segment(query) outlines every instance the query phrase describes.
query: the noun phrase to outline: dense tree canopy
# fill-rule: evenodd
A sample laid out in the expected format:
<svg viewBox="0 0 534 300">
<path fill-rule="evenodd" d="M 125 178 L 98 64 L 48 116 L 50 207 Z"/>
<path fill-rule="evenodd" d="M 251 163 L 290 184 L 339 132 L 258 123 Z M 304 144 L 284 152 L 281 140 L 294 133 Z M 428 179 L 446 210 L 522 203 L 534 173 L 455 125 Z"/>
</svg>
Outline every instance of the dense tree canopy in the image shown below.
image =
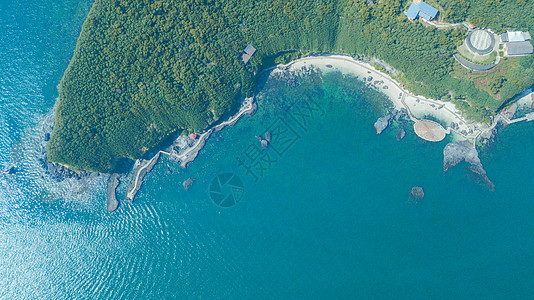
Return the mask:
<svg viewBox="0 0 534 300">
<path fill-rule="evenodd" d="M 403 73 L 400 79 L 416 92 L 438 98 L 451 92 L 470 100 L 468 107 L 487 115 L 486 108 L 494 110 L 502 104 L 469 81 L 450 76 L 454 62 L 452 55 L 466 33 L 460 30 L 437 30 L 416 22 L 409 22 L 402 13 L 409 3 L 405 0 L 307 0 L 165 0 L 96 0 L 85 22 L 72 60 L 61 82 L 54 132 L 47 147 L 48 159 L 74 168 L 103 172 L 110 172 L 118 158 L 138 158 L 173 132 L 202 130 L 236 107 L 239 99 L 251 93 L 255 75 L 274 57 L 287 50 L 316 53 L 325 52 L 373 56 L 384 60 Z M 504 29 L 510 27 L 534 30 L 532 16 L 528 22 L 521 17 L 521 0 L 501 1 L 439 0 L 443 9 L 456 12 L 446 14 L 446 18 L 461 19 L 466 17 Z M 259 50 L 246 66 L 240 60 L 240 55 L 247 44 L 252 44 Z M 502 9 L 513 9 L 517 15 L 495 12 L 493 8 L 471 2 L 503 2 Z M 534 77 L 520 82 L 505 78 L 502 83 L 504 89 L 513 82 L 516 89 L 524 88 L 534 83 Z M 522 70 L 532 70 L 532 59 L 521 62 Z"/>
</svg>

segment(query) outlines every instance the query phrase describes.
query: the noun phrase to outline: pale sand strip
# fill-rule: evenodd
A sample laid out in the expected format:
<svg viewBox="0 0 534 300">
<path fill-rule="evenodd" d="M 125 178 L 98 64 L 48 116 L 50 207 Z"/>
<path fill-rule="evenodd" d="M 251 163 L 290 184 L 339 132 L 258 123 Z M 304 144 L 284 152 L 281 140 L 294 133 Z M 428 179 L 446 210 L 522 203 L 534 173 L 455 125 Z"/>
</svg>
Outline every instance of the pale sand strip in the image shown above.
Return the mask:
<svg viewBox="0 0 534 300">
<path fill-rule="evenodd" d="M 367 63 L 353 59 L 352 57 L 340 55 L 328 55 L 326 56 L 318 56 L 308 57 L 296 60 L 286 65 L 280 65 L 272 72 L 283 72 L 286 70 L 298 70 L 306 66 L 311 65 L 320 69 L 324 72 L 338 70 L 344 73 L 348 73 L 356 75 L 359 79 L 373 77 L 372 81 L 377 90 L 387 95 L 397 109 L 406 108 L 414 120 L 419 119 L 426 115 L 430 115 L 444 122 L 449 127 L 453 121 L 459 126 L 457 130 L 453 130 L 465 139 L 473 139 L 478 135 L 477 130 L 488 126 L 468 121 L 456 107 L 450 102 L 446 102 L 427 98 L 415 95 L 404 88 L 387 74 L 377 71 L 374 67 Z M 385 84 L 374 84 L 375 81 L 383 81 Z M 389 87 L 385 90 L 383 86 Z"/>
<path fill-rule="evenodd" d="M 377 90 L 387 95 L 397 109 L 406 108 L 412 120 L 416 121 L 426 115 L 430 115 L 446 123 L 447 125 L 446 133 L 453 131 L 462 139 L 472 140 L 474 148 L 477 139 L 480 135 L 490 132 L 496 125 L 499 120 L 510 123 L 524 120 L 529 121 L 534 119 L 534 113 L 520 120 L 508 120 L 500 114 L 495 117 L 492 125 L 469 122 L 452 103 L 427 98 L 415 95 L 404 88 L 387 74 L 377 71 L 374 67 L 367 63 L 355 60 L 351 57 L 342 55 L 324 55 L 307 57 L 293 61 L 286 65 L 280 65 L 267 69 L 261 72 L 273 71 L 271 73 L 284 72 L 288 70 L 297 71 L 311 65 L 327 72 L 337 70 L 355 75 L 361 79 L 371 76 L 373 85 Z M 255 108 L 252 99 L 246 99 L 239 112 L 228 120 L 202 134 L 199 139 L 194 145 L 175 157 L 175 160 L 180 160 L 183 167 L 189 162 L 194 159 L 212 132 L 220 130 L 226 126 L 232 126 L 244 114 L 253 112 Z M 148 161 L 135 172 L 133 189 L 127 192 L 127 198 L 133 200 L 137 191 L 140 187 L 140 173 L 158 158 L 160 154 L 173 155 L 160 150 L 152 159 Z M 450 126 L 453 121 L 458 127 L 455 131 Z M 376 81 L 383 81 L 384 83 L 373 84 Z M 532 97 L 534 102 L 534 97 L 529 94 L 528 97 Z M 137 160 L 137 166 L 141 160 Z M 384 90 L 384 86 L 389 87 Z"/>
</svg>

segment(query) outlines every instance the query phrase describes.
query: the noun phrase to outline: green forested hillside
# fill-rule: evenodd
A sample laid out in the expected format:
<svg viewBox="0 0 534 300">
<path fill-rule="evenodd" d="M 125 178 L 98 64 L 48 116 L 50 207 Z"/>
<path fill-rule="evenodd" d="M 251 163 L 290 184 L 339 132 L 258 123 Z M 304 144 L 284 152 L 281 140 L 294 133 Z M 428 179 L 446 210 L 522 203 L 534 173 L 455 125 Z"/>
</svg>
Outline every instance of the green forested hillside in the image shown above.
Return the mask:
<svg viewBox="0 0 534 300">
<path fill-rule="evenodd" d="M 418 22 L 409 22 L 402 13 L 409 1 L 391 0 L 374 0 L 375 5 L 368 5 L 367 0 L 255 0 L 181 0 L 154 1 L 144 0 L 96 0 L 83 26 L 74 56 L 61 82 L 54 132 L 46 148 L 49 159 L 75 168 L 103 172 L 111 172 L 118 157 L 137 158 L 173 132 L 184 130 L 198 131 L 203 129 L 237 106 L 238 100 L 251 92 L 256 74 L 281 51 L 294 50 L 306 53 L 340 53 L 373 56 L 385 60 L 404 74 L 399 79 L 415 92 L 438 98 L 452 91 L 455 96 L 469 98 L 469 104 L 462 102 L 463 108 L 479 116 L 487 115 L 502 104 L 469 81 L 453 78 L 450 74 L 453 68 L 452 54 L 465 35 L 464 31 L 427 28 Z M 247 44 L 252 44 L 259 50 L 245 67 L 240 60 L 240 54 Z M 480 15 L 478 6 L 468 6 L 466 14 L 474 19 Z M 528 87 L 534 80 L 514 83 L 516 89 Z M 444 9 L 459 1 L 439 0 Z M 532 60 L 520 64 L 524 70 L 532 70 Z M 503 20 L 521 18 L 502 15 Z M 520 6 L 516 3 L 512 8 L 518 11 Z M 493 21 L 501 16 L 490 15 Z"/>
</svg>

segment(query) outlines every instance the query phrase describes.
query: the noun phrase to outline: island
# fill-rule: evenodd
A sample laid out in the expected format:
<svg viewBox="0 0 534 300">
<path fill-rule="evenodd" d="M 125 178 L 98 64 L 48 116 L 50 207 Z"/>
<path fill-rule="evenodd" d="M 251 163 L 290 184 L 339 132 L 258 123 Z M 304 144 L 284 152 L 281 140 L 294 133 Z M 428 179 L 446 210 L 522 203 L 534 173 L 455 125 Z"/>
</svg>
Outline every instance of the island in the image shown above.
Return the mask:
<svg viewBox="0 0 534 300">
<path fill-rule="evenodd" d="M 474 29 L 489 28 L 496 36 L 510 32 L 534 32 L 534 2 L 521 0 L 507 1 L 461 1 L 433 0 L 428 2 L 391 0 L 260 0 L 251 2 L 232 0 L 186 1 L 119 1 L 95 0 L 84 24 L 72 59 L 61 81 L 53 131 L 46 148 L 48 160 L 71 169 L 105 173 L 114 173 L 124 162 L 143 158 L 165 143 L 179 136 L 211 130 L 238 109 L 243 98 L 252 96 L 258 74 L 272 66 L 315 54 L 327 53 L 348 55 L 357 59 L 366 59 L 377 70 L 385 72 L 411 93 L 453 104 L 470 120 L 489 123 L 492 117 L 518 98 L 520 93 L 534 84 L 534 59 L 532 55 L 517 56 L 500 54 L 510 52 L 509 48 L 495 51 L 494 58 L 500 62 L 486 71 L 474 71 L 465 67 L 454 54 L 462 54 L 464 44 Z M 417 15 L 408 15 L 417 9 Z M 462 56 L 468 63 L 470 58 Z"/>
</svg>

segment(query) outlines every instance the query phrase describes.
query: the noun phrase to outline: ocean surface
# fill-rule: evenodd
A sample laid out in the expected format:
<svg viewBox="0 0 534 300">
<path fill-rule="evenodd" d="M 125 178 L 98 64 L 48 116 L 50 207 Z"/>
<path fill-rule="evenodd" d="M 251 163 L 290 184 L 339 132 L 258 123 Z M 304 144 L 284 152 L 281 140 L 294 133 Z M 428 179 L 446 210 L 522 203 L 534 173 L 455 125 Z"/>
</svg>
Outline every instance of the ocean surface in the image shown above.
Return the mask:
<svg viewBox="0 0 534 300">
<path fill-rule="evenodd" d="M 311 71 L 259 81 L 259 112 L 212 136 L 196 160 L 185 170 L 164 158 L 148 176 L 134 203 L 125 202 L 111 215 L 105 209 L 105 177 L 57 183 L 47 177 L 39 167 L 44 132 L 50 128 L 58 84 L 75 47 L 77 35 L 91 3 L 78 0 L 52 1 L 48 0 L 0 1 L 0 169 L 15 165 L 21 170 L 15 175 L 0 175 L 0 299 L 197 299 L 284 299 L 293 298 L 342 299 L 445 299 L 530 299 L 534 293 L 534 124 L 522 123 L 510 126 L 499 135 L 495 143 L 481 153 L 482 161 L 496 188 L 494 193 L 477 184 L 461 164 L 443 174 L 442 151 L 447 142 L 427 143 L 415 137 L 409 125 L 404 125 L 408 136 L 396 142 L 394 127 L 377 137 L 372 124 L 389 109 L 385 96 L 363 88 L 364 84 L 346 73 Z M 271 132 L 274 140 L 268 150 L 260 151 L 255 136 Z M 424 187 L 425 197 L 417 201 L 408 199 L 412 186 Z M 181 185 L 189 176 L 197 179 L 187 192 Z M 119 197 L 124 198 L 125 184 L 120 185 Z"/>
</svg>

